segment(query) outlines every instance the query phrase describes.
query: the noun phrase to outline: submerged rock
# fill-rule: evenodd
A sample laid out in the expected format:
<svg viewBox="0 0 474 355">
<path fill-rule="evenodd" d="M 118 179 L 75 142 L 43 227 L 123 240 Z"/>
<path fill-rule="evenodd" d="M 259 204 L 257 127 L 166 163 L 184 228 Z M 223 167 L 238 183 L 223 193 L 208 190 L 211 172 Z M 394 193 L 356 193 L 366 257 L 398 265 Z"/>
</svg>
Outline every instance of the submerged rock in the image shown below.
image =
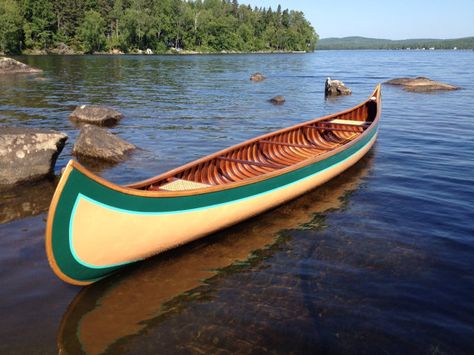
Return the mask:
<svg viewBox="0 0 474 355">
<path fill-rule="evenodd" d="M 267 78 L 264 75 L 258 72 L 256 73 L 255 73 L 250 76 L 250 80 L 252 81 L 259 82 L 264 80 Z"/>
<path fill-rule="evenodd" d="M 269 100 L 272 103 L 276 105 L 281 105 L 286 101 L 284 97 L 285 96 L 279 95 L 278 95 L 274 97 Z"/>
<path fill-rule="evenodd" d="M 43 71 L 42 70 L 34 68 L 13 59 L 11 58 L 3 57 L 1 58 L 0 59 L 0 74 L 4 74 L 33 73 L 40 73 Z"/>
<path fill-rule="evenodd" d="M 326 80 L 325 85 L 325 95 L 328 96 L 352 95 L 352 90 L 345 86 L 345 85 L 342 81 L 338 80 L 332 80 L 328 77 Z"/>
<path fill-rule="evenodd" d="M 415 78 L 396 78 L 385 82 L 384 84 L 402 86 L 406 91 L 424 93 L 430 92 L 448 90 L 446 91 L 457 90 L 461 89 L 459 87 L 440 82 L 437 82 L 425 77 L 417 77 Z"/>
<path fill-rule="evenodd" d="M 43 179 L 30 183 L 22 184 L 20 188 L 10 188 L 5 190 L 0 188 L 0 224 L 6 223 L 15 220 L 38 215 L 48 210 L 56 185 L 54 179 Z"/>
<path fill-rule="evenodd" d="M 10 185 L 26 181 L 37 180 L 53 173 L 56 160 L 59 154 L 62 150 L 67 139 L 67 135 L 65 133 L 49 130 L 15 127 L 0 127 L 0 185 Z"/>
<path fill-rule="evenodd" d="M 136 149 L 136 146 L 125 141 L 109 132 L 108 130 L 87 124 L 82 127 L 82 128 L 73 148 L 73 154 L 80 157 L 96 159 L 117 163 L 125 160 L 129 151 Z"/>
<path fill-rule="evenodd" d="M 82 105 L 77 107 L 69 116 L 71 120 L 79 122 L 83 122 L 97 125 L 102 126 L 111 126 L 116 124 L 124 117 L 123 114 L 109 107 L 104 106 L 90 105 Z"/>
</svg>

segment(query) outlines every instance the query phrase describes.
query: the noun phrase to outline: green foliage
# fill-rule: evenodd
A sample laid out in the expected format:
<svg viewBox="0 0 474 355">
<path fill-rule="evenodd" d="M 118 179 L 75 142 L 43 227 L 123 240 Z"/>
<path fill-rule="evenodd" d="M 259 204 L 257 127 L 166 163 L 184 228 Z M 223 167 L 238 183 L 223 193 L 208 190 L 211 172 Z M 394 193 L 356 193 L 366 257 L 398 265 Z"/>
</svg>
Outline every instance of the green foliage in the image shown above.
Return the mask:
<svg viewBox="0 0 474 355">
<path fill-rule="evenodd" d="M 17 53 L 20 49 L 21 27 L 22 27 L 23 19 L 20 12 L 20 9 L 15 0 L 0 0 L 0 51 L 6 53 Z"/>
<path fill-rule="evenodd" d="M 52 2 L 47 0 L 23 0 L 24 25 L 23 28 L 25 41 L 25 45 L 29 48 L 36 49 L 45 49 L 53 45 L 53 36 L 55 32 L 55 17 Z"/>
<path fill-rule="evenodd" d="M 19 38 L 24 38 L 26 49 L 42 49 L 54 47 L 58 42 L 63 42 L 77 49 L 83 49 L 88 52 L 119 49 L 126 52 L 150 48 L 156 52 L 177 51 L 184 50 L 210 52 L 233 51 L 313 51 L 318 37 L 310 23 L 306 20 L 302 12 L 296 11 L 282 10 L 280 5 L 275 12 L 270 8 L 252 8 L 248 5 L 240 5 L 237 0 L 51 0 L 0 0 L 1 6 L 12 13 L 19 12 L 21 16 L 7 16 L 10 22 L 0 24 L 0 40 L 8 44 L 9 48 L 18 48 Z M 12 33 L 7 41 L 3 33 Z M 14 30 L 5 30 L 6 26 Z"/>
<path fill-rule="evenodd" d="M 104 33 L 105 22 L 97 11 L 91 10 L 85 13 L 84 21 L 83 22 L 79 29 L 79 37 L 86 53 L 91 53 L 101 51 L 105 48 L 105 43 L 106 39 Z"/>
</svg>

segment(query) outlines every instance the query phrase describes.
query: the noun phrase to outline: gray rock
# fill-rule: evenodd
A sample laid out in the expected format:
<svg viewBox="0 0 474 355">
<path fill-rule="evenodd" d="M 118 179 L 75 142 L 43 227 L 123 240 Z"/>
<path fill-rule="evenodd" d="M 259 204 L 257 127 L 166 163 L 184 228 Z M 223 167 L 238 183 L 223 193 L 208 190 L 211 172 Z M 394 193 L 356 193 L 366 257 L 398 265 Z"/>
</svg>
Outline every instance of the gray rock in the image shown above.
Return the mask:
<svg viewBox="0 0 474 355">
<path fill-rule="evenodd" d="M 75 51 L 70 47 L 64 43 L 58 43 L 55 48 L 51 49 L 50 49 L 49 53 L 53 54 L 62 55 L 73 55 L 78 53 Z"/>
<path fill-rule="evenodd" d="M 111 126 L 117 124 L 124 116 L 119 112 L 109 107 L 104 106 L 90 105 L 82 105 L 77 107 L 70 115 L 70 119 L 74 121 L 88 123 L 97 125 L 102 126 Z"/>
<path fill-rule="evenodd" d="M 25 64 L 15 60 L 11 58 L 4 57 L 0 58 L 0 75 L 5 74 L 31 73 L 41 73 L 42 71 L 43 70 L 33 68 Z"/>
<path fill-rule="evenodd" d="M 270 102 L 276 105 L 281 105 L 286 101 L 285 98 L 281 95 L 279 95 L 274 97 L 269 100 Z"/>
<path fill-rule="evenodd" d="M 326 80 L 325 85 L 325 95 L 328 96 L 352 95 L 352 90 L 345 86 L 345 85 L 342 81 L 338 80 L 332 80 L 328 77 Z"/>
<path fill-rule="evenodd" d="M 112 134 L 108 130 L 87 124 L 82 127 L 82 128 L 73 148 L 73 154 L 80 157 L 98 159 L 115 163 L 118 162 L 124 161 L 127 157 L 126 153 L 137 148 L 135 146 L 127 142 Z"/>
<path fill-rule="evenodd" d="M 15 127 L 0 127 L 0 185 L 10 185 L 26 181 L 37 180 L 53 173 L 56 160 L 59 154 L 62 150 L 67 139 L 67 135 L 63 133 L 51 130 Z"/>
<path fill-rule="evenodd" d="M 264 75 L 258 72 L 256 73 L 255 73 L 250 76 L 250 80 L 252 81 L 259 82 L 264 80 L 267 78 Z"/>
<path fill-rule="evenodd" d="M 384 83 L 390 85 L 402 86 L 406 91 L 424 93 L 448 90 L 446 91 L 458 90 L 461 88 L 459 87 L 440 82 L 437 82 L 425 77 L 417 77 L 415 78 L 398 78 L 390 80 Z"/>
</svg>

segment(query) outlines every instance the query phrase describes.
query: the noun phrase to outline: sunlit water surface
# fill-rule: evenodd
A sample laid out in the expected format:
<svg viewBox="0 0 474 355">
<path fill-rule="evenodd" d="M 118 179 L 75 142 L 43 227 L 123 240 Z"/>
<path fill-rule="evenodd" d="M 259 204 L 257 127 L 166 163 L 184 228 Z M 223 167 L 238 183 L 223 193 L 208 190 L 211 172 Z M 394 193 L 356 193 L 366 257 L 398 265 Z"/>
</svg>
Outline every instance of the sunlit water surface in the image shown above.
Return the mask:
<svg viewBox="0 0 474 355">
<path fill-rule="evenodd" d="M 474 79 L 472 51 L 324 51 L 303 55 L 288 55 L 19 57 L 22 61 L 45 70 L 40 77 L 0 77 L 0 124 L 59 129 L 70 136 L 56 166 L 58 172 L 68 161 L 79 130 L 67 117 L 78 104 L 105 104 L 119 109 L 127 117 L 111 131 L 139 147 L 126 162 L 115 166 L 91 166 L 96 173 L 118 184 L 141 180 L 243 140 L 314 117 L 348 108 L 365 99 L 378 83 L 394 77 L 421 75 L 463 87 L 460 91 L 431 94 L 412 94 L 395 87 L 383 86 L 383 113 L 378 142 L 366 158 L 348 171 L 322 187 L 289 204 L 190 245 L 142 263 L 83 290 L 62 283 L 50 271 L 44 251 L 45 214 L 56 182 L 45 182 L 0 193 L 0 353 L 185 353 L 375 353 L 466 354 L 474 352 Z M 353 91 L 353 95 L 324 101 L 324 81 L 327 76 L 343 80 Z M 250 73 L 262 71 L 269 79 L 260 83 L 249 82 Z M 276 95 L 285 95 L 287 102 L 275 107 L 266 100 Z"/>
</svg>

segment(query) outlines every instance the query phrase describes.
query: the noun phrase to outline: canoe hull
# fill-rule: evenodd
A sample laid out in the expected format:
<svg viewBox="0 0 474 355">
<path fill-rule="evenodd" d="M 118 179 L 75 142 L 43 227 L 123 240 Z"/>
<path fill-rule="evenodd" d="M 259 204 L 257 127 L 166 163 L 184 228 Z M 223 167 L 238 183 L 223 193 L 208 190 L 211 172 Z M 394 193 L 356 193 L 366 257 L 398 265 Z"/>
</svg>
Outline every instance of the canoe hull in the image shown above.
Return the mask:
<svg viewBox="0 0 474 355">
<path fill-rule="evenodd" d="M 345 149 L 325 159 L 272 178 L 225 190 L 186 196 L 158 197 L 137 196 L 122 189 L 115 189 L 94 179 L 78 164 L 72 161 L 68 164 L 53 199 L 48 220 L 46 239 L 46 248 L 49 261 L 56 274 L 65 281 L 77 285 L 85 285 L 104 277 L 123 266 L 186 243 L 213 232 L 239 222 L 292 199 L 324 183 L 356 163 L 368 152 L 375 142 L 377 135 L 377 123 L 364 137 Z"/>
</svg>

